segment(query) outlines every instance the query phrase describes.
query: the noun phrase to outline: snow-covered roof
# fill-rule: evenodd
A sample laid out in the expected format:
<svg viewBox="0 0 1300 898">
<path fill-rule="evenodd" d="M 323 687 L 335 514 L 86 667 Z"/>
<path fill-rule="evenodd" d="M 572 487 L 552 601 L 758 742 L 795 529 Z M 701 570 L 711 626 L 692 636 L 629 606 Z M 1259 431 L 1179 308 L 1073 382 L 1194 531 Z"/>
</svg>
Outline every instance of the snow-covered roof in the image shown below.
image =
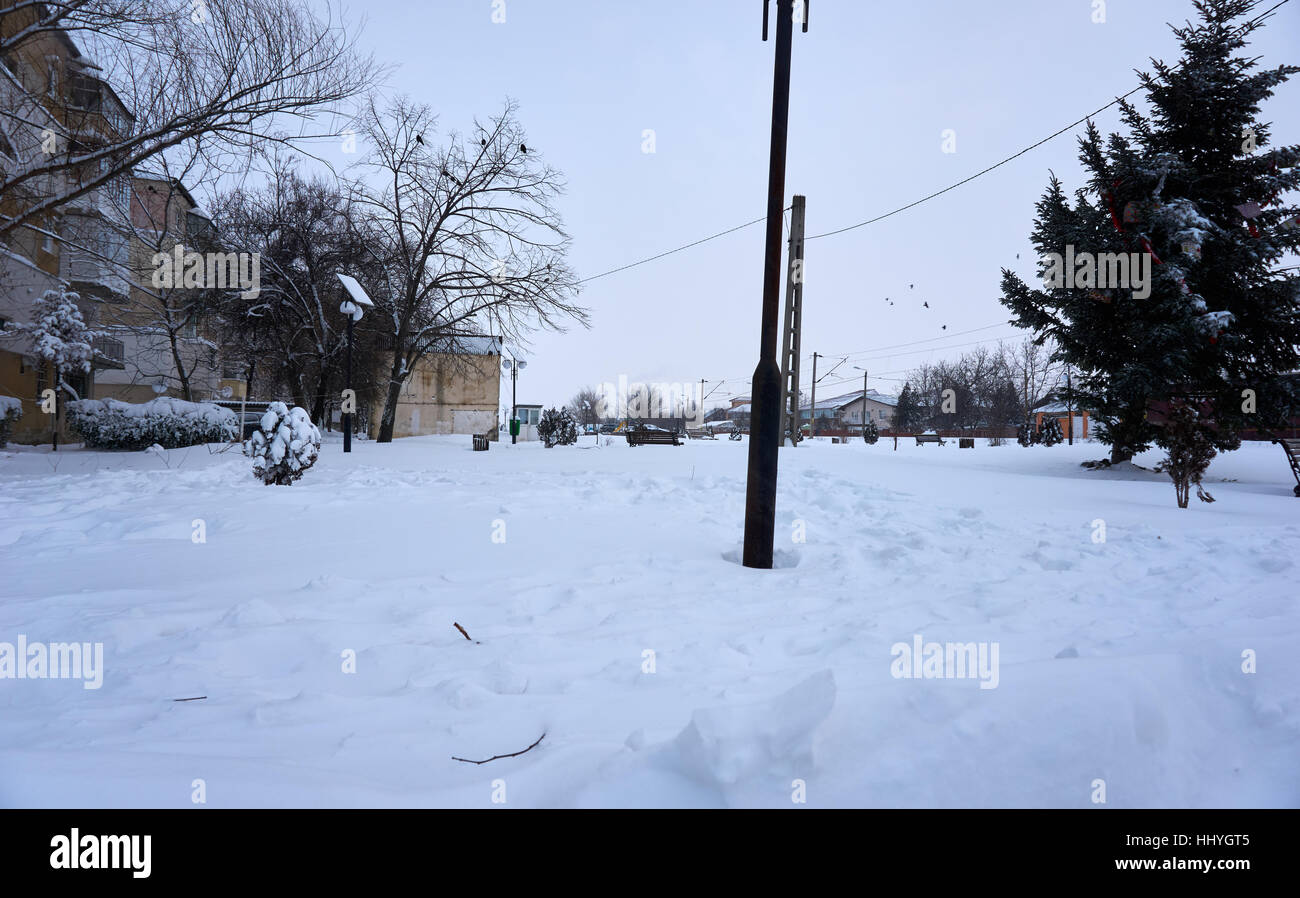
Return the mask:
<svg viewBox="0 0 1300 898">
<path fill-rule="evenodd" d="M 860 400 L 863 395 L 863 391 L 859 390 L 850 393 L 828 398 L 823 400 L 819 399 L 817 403 L 817 409 L 838 409 Z M 880 393 L 869 389 L 866 393 L 868 400 L 891 406 L 897 406 L 897 398 Z M 811 399 L 801 403 L 800 409 L 808 409 L 811 405 Z"/>
</svg>

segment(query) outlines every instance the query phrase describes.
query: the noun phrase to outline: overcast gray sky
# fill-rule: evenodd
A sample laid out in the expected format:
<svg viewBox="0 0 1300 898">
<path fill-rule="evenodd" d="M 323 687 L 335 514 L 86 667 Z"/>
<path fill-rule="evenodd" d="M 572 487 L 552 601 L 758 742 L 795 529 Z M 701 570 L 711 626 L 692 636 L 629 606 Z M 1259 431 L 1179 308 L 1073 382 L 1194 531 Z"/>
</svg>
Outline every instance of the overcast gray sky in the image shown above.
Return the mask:
<svg viewBox="0 0 1300 898">
<path fill-rule="evenodd" d="M 572 264 L 586 278 L 764 215 L 774 46 L 760 40 L 761 9 L 758 1 L 504 0 L 505 23 L 493 23 L 494 0 L 350 1 L 348 13 L 365 17 L 362 45 L 396 68 L 388 88 L 432 105 L 444 132 L 498 111 L 507 95 L 518 101 L 529 144 L 567 175 L 568 191 L 559 204 L 573 239 Z M 1103 24 L 1093 24 L 1093 0 L 816 0 L 807 34 L 795 33 L 786 196 L 805 194 L 809 235 L 860 222 L 929 194 L 1024 148 L 1136 86 L 1134 69 L 1178 55 L 1169 26 L 1195 14 L 1190 0 L 1107 0 Z M 1081 185 L 1074 130 L 966 186 L 877 224 L 807 243 L 803 350 L 836 357 L 857 354 L 817 389 L 844 393 L 861 383 L 857 364 L 872 371 L 871 387 L 894 392 L 906 368 L 955 354 L 974 342 L 1020 337 L 997 298 L 1003 265 L 1030 279 L 1036 270 L 1028 239 L 1034 207 L 1052 168 L 1071 191 Z M 708 383 L 712 399 L 746 393 L 758 352 L 764 229 L 759 224 L 703 245 L 587 284 L 581 301 L 592 310 L 592 327 L 536 336 L 520 384 L 519 402 L 561 404 L 582 386 L 619 379 Z M 1300 4 L 1288 5 L 1258 35 L 1254 48 L 1266 65 L 1300 62 Z M 1276 142 L 1300 143 L 1299 78 L 1271 102 Z M 1097 117 L 1102 130 L 1115 130 L 1119 118 L 1114 107 Z M 942 152 L 943 130 L 956 131 L 956 153 Z M 655 133 L 655 153 L 643 153 L 643 131 Z"/>
</svg>

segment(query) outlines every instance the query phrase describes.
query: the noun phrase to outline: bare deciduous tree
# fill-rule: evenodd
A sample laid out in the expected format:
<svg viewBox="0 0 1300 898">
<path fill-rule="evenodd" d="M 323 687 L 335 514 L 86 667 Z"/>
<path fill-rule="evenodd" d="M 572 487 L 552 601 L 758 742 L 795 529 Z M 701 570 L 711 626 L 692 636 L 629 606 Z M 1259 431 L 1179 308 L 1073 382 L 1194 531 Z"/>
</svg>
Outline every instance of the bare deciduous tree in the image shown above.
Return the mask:
<svg viewBox="0 0 1300 898">
<path fill-rule="evenodd" d="M 454 351 L 456 338 L 467 333 L 493 333 L 518 344 L 527 330 L 538 327 L 560 329 L 565 318 L 587 324 L 587 312 L 575 303 L 578 281 L 565 262 L 569 241 L 553 202 L 564 186 L 560 174 L 529 149 L 513 103 L 468 135 L 452 133 L 441 149 L 430 145 L 437 119 L 428 108 L 400 97 L 382 109 L 372 103 L 361 123 L 373 151 L 364 166 L 371 178 L 354 183 L 354 201 L 366 214 L 369 244 L 384 273 L 368 286 L 379 308 L 373 317 L 384 322 L 391 345 L 391 363 L 378 440 L 391 441 L 400 391 L 417 364 L 431 351 Z"/>
<path fill-rule="evenodd" d="M 293 145 L 338 131 L 331 122 L 320 121 L 372 87 L 382 73 L 369 58 L 359 54 L 335 7 L 322 20 L 304 0 L 63 0 L 59 2 L 0 0 L 0 78 L 9 97 L 0 112 L 6 130 L 41 135 L 39 150 L 0 170 L 0 194 L 21 199 L 0 213 L 0 239 L 23 227 L 46 229 L 52 212 L 127 175 L 136 167 L 172 152 L 201 157 L 210 170 L 238 171 L 269 145 Z M 55 32 L 81 40 L 81 55 L 71 56 L 63 75 L 17 63 Z"/>
</svg>

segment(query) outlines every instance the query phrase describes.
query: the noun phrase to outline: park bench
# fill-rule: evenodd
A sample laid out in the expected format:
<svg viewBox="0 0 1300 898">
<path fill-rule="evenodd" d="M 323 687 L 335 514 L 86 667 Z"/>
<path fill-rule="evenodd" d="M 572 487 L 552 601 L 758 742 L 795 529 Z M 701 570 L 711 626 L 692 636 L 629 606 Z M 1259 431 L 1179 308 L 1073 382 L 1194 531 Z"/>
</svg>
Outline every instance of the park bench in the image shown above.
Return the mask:
<svg viewBox="0 0 1300 898">
<path fill-rule="evenodd" d="M 1300 498 L 1300 439 L 1276 439 L 1272 442 L 1279 443 L 1285 452 L 1293 474 L 1297 481 L 1297 486 L 1293 489 L 1293 493 Z"/>
<path fill-rule="evenodd" d="M 673 445 L 677 446 L 682 445 L 677 433 L 664 430 L 653 430 L 646 428 L 631 428 L 626 431 L 626 438 L 629 446 L 653 444 Z"/>
<path fill-rule="evenodd" d="M 936 443 L 940 445 L 945 445 L 945 440 L 940 436 L 936 434 L 920 434 L 915 436 L 916 445 L 921 445 L 925 443 Z"/>
<path fill-rule="evenodd" d="M 487 451 L 489 448 L 489 434 L 473 434 L 473 451 Z"/>
<path fill-rule="evenodd" d="M 687 434 L 690 439 L 705 439 L 716 440 L 717 438 L 711 430 L 707 428 L 687 428 Z"/>
</svg>

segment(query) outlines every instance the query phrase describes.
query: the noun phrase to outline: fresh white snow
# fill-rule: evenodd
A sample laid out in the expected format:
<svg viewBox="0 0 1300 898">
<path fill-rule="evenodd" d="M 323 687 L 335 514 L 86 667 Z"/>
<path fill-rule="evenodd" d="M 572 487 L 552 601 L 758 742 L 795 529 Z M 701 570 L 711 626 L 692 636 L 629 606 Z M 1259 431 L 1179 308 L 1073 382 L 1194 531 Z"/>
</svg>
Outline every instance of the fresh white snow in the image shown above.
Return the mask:
<svg viewBox="0 0 1300 898">
<path fill-rule="evenodd" d="M 747 444 L 724 440 L 628 449 L 620 437 L 547 450 L 535 443 L 472 452 L 468 435 L 357 443 L 349 457 L 331 434 L 315 466 L 294 486 L 262 486 L 236 447 L 121 453 L 11 447 L 0 455 L 0 643 L 103 643 L 102 687 L 65 679 L 0 679 L 0 806 L 188 806 L 201 779 L 208 806 L 491 806 L 504 795 L 506 806 L 798 806 L 860 806 L 1091 807 L 1101 779 L 1108 807 L 1297 806 L 1300 802 L 1300 609 L 1296 585 L 1300 508 L 1280 449 L 1255 443 L 1215 460 L 1204 485 L 1219 501 L 1178 510 L 1169 478 L 1135 468 L 1092 472 L 1078 466 L 1105 446 L 987 447 L 805 444 L 782 452 L 775 571 L 740 566 Z M 896 677 L 894 645 L 923 641 L 997 646 L 997 680 Z M 480 765 L 457 762 L 520 751 L 547 734 L 529 753 Z"/>
</svg>

